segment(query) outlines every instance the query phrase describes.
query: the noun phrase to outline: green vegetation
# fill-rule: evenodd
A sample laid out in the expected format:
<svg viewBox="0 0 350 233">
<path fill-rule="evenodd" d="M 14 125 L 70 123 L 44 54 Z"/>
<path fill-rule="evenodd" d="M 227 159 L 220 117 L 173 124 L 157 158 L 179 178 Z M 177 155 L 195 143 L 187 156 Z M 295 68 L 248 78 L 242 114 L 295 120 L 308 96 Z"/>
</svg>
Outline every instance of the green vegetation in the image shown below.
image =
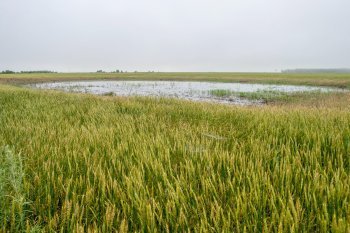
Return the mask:
<svg viewBox="0 0 350 233">
<path fill-rule="evenodd" d="M 185 81 L 183 80 L 202 81 L 229 82 L 256 83 L 281 84 L 304 85 L 328 86 L 346 88 L 350 88 L 350 74 L 340 73 L 319 73 L 321 74 L 309 73 L 305 74 L 301 73 L 162 73 L 156 72 L 108 73 L 103 73 L 58 73 L 22 74 L 0 74 L 0 83 L 23 84 L 28 83 L 50 81 L 84 80 L 93 80 L 97 79 L 102 80 L 172 80 Z"/>
<path fill-rule="evenodd" d="M 299 92 L 294 92 L 288 93 L 280 91 L 270 90 L 259 90 L 255 92 L 236 92 L 229 90 L 220 89 L 218 90 L 213 90 L 209 91 L 210 95 L 221 98 L 234 97 L 238 97 L 251 100 L 260 100 L 267 104 L 274 104 L 272 105 L 281 104 L 288 104 L 305 101 L 311 99 L 328 97 L 332 96 L 341 95 L 341 93 L 315 91 Z"/>
<path fill-rule="evenodd" d="M 313 94 L 317 92 L 300 92 L 288 93 L 279 91 L 267 90 L 260 90 L 256 92 L 239 92 L 238 95 L 240 97 L 250 99 L 260 99 L 266 101 L 266 102 L 275 100 L 279 100 L 290 97 L 294 95 L 304 95 Z"/>
<path fill-rule="evenodd" d="M 62 93 L 57 91 L 44 91 L 0 85 L 0 133 L 1 161 L 0 165 L 1 193 L 0 219 L 3 231 L 41 230 L 50 232 L 183 232 L 187 231 L 210 232 L 348 232 L 350 228 L 350 116 L 349 107 L 350 95 L 346 93 L 317 96 L 303 101 L 302 97 L 280 106 L 269 105 L 264 107 L 239 107 L 175 100 L 147 98 L 129 98 Z M 19 78 L 33 80 L 27 75 Z M 338 83 L 349 83 L 344 79 Z"/>
<path fill-rule="evenodd" d="M 24 174 L 22 164 L 22 160 L 20 156 L 15 154 L 7 147 L 2 147 L 0 150 L 0 214 L 0 223 L 2 227 L 0 228 L 3 232 L 7 229 L 13 232 L 23 231 L 25 228 L 25 220 L 26 208 L 28 204 L 25 200 L 25 195 L 23 192 L 23 184 Z M 31 228 L 35 230 L 35 227 Z"/>
<path fill-rule="evenodd" d="M 210 95 L 218 97 L 229 97 L 235 95 L 236 93 L 230 90 L 220 89 L 216 89 L 218 90 L 210 90 L 209 93 Z"/>
<path fill-rule="evenodd" d="M 15 72 L 10 70 L 4 70 L 3 72 L 2 70 L 0 74 L 15 74 Z"/>
<path fill-rule="evenodd" d="M 219 89 L 217 90 L 213 90 L 209 91 L 209 94 L 213 96 L 222 98 L 227 97 L 239 97 L 252 100 L 262 100 L 267 103 L 268 102 L 277 101 L 288 100 L 288 98 L 293 97 L 299 95 L 313 95 L 316 93 L 323 94 L 320 92 L 300 92 L 288 93 L 279 91 L 269 90 L 259 90 L 255 92 L 236 92 L 229 90 Z"/>
</svg>

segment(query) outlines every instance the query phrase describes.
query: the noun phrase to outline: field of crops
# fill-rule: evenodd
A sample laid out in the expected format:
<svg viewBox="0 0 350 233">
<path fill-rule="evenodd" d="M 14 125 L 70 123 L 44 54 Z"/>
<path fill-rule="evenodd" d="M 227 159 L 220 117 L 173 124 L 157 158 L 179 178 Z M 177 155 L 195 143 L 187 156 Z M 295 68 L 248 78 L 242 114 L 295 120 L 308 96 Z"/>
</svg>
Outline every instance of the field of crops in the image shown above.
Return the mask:
<svg viewBox="0 0 350 233">
<path fill-rule="evenodd" d="M 20 87 L 0 85 L 0 231 L 21 232 L 183 232 L 187 231 L 202 232 L 348 232 L 350 228 L 350 129 L 349 93 L 314 99 L 309 98 L 306 104 L 296 101 L 288 105 L 272 105 L 261 107 L 241 107 L 165 99 L 112 97 L 81 94 L 70 94 L 53 91 L 32 90 Z M 338 85 L 349 82 L 344 78 Z"/>
</svg>

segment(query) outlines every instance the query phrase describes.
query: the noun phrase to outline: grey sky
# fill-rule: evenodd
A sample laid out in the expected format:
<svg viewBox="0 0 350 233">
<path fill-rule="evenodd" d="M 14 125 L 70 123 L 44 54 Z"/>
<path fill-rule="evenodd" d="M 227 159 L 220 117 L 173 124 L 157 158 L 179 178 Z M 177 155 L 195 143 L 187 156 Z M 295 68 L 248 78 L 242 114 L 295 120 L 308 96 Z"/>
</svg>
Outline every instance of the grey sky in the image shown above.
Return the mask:
<svg viewBox="0 0 350 233">
<path fill-rule="evenodd" d="M 0 0 L 0 69 L 25 70 L 47 69 L 61 71 L 95 71 L 100 68 L 108 71 L 118 69 L 128 70 L 183 71 L 272 71 L 289 68 L 317 68 L 350 67 L 350 0 L 344 0 L 146 0 Z"/>
</svg>

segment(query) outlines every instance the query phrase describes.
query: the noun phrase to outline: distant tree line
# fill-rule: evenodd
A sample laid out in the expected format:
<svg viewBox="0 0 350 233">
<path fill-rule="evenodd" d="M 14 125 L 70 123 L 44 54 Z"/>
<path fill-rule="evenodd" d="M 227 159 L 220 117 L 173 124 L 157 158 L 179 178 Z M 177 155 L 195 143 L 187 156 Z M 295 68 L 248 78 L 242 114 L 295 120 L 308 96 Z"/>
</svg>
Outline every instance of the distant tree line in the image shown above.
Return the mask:
<svg viewBox="0 0 350 233">
<path fill-rule="evenodd" d="M 9 70 L 5 70 L 0 73 L 2 74 L 8 74 L 23 73 L 27 74 L 38 73 L 57 73 L 57 72 L 45 70 L 31 71 L 23 71 L 17 72 Z"/>
<path fill-rule="evenodd" d="M 33 73 L 58 73 L 54 71 L 44 70 L 39 70 L 37 71 L 22 71 L 19 73 L 30 73 L 28 74 Z"/>
<path fill-rule="evenodd" d="M 95 72 L 100 73 L 127 73 L 127 71 L 123 71 L 123 70 L 116 69 L 115 71 L 107 72 L 102 70 L 98 70 Z"/>
<path fill-rule="evenodd" d="M 344 68 L 334 68 L 330 69 L 291 69 L 283 70 L 280 72 L 285 73 L 350 73 L 350 69 Z"/>
<path fill-rule="evenodd" d="M 125 71 L 118 69 L 117 69 L 114 71 L 108 72 L 101 69 L 100 69 L 95 72 L 97 73 L 127 73 L 129 72 L 125 70 Z M 147 72 L 152 73 L 156 72 L 154 70 L 150 70 L 148 71 Z M 132 72 L 137 73 L 140 72 L 136 70 Z M 145 72 L 147 71 L 139 71 L 141 72 Z"/>
<path fill-rule="evenodd" d="M 9 70 L 5 70 L 0 73 L 2 74 L 13 74 L 16 72 Z"/>
</svg>

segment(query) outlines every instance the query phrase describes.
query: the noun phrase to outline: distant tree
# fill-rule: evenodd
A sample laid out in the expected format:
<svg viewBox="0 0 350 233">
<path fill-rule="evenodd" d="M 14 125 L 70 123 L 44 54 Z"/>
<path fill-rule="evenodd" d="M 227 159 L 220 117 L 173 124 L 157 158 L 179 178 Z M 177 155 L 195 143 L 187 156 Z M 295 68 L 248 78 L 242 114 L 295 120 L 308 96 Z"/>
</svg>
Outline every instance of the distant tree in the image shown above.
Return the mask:
<svg viewBox="0 0 350 233">
<path fill-rule="evenodd" d="M 118 69 L 117 68 L 116 73 L 120 73 L 120 70 Z"/>
<path fill-rule="evenodd" d="M 15 72 L 10 70 L 6 70 L 1 72 L 3 74 L 14 74 Z"/>
<path fill-rule="evenodd" d="M 97 73 L 104 73 L 104 71 L 102 70 L 97 70 Z"/>
<path fill-rule="evenodd" d="M 34 71 L 36 70 L 32 71 L 22 71 L 19 73 L 25 73 L 29 74 L 36 73 L 58 73 L 54 71 L 44 70 L 40 70 Z"/>
</svg>

